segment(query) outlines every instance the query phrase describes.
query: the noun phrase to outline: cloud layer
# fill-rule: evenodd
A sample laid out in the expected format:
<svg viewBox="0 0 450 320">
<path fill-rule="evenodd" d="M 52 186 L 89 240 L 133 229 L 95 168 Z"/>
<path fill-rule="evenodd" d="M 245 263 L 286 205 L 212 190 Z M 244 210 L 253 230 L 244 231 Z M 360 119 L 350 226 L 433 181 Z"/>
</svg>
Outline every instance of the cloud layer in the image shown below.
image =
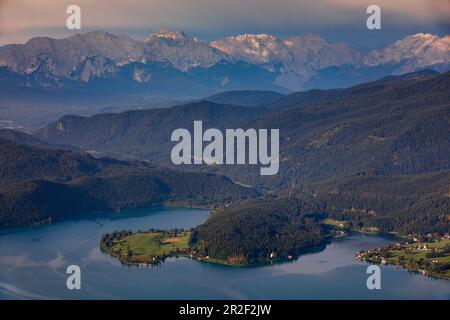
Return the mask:
<svg viewBox="0 0 450 320">
<path fill-rule="evenodd" d="M 376 2 L 382 9 L 383 18 L 390 27 L 407 28 L 412 24 L 422 25 L 439 21 L 450 21 L 450 3 L 446 0 L 328 0 L 314 1 L 292 0 L 132 0 L 125 1 L 114 0 L 0 0 L 0 44 L 25 41 L 33 35 L 67 36 L 71 33 L 65 29 L 66 7 L 72 4 L 78 4 L 82 10 L 82 23 L 84 29 L 123 30 L 150 31 L 160 26 L 176 29 L 181 29 L 210 36 L 245 32 L 294 33 L 298 30 L 303 31 L 308 29 L 315 30 L 322 28 L 342 28 L 347 31 L 353 27 L 360 28 L 364 26 L 367 6 Z"/>
</svg>

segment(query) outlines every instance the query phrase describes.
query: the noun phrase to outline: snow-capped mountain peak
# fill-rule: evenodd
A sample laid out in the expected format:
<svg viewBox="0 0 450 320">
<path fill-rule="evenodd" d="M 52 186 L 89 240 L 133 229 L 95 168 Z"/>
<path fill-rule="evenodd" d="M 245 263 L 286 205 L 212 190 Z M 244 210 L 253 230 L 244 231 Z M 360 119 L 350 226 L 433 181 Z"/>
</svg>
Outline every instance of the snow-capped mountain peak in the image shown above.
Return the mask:
<svg viewBox="0 0 450 320">
<path fill-rule="evenodd" d="M 160 38 L 174 40 L 179 40 L 188 38 L 186 34 L 182 31 L 181 30 L 177 31 L 170 31 L 164 28 L 159 28 L 146 39 L 145 42 L 151 41 L 152 39 L 156 38 Z"/>
<path fill-rule="evenodd" d="M 441 37 L 427 33 L 418 33 L 404 38 L 381 50 L 375 50 L 370 53 L 366 60 L 366 65 L 395 64 L 400 64 L 394 72 L 399 73 L 411 72 L 422 68 L 438 65 L 448 65 L 450 62 L 450 35 Z"/>
<path fill-rule="evenodd" d="M 276 79 L 276 85 L 295 90 L 299 90 L 315 86 L 321 74 L 328 75 L 334 72 L 352 79 L 359 74 L 380 74 L 375 69 L 381 66 L 390 74 L 408 73 L 427 68 L 442 71 L 450 69 L 450 35 L 440 36 L 427 33 L 420 33 L 408 36 L 384 48 L 370 51 L 344 43 L 329 42 L 314 33 L 285 38 L 267 34 L 245 34 L 230 36 L 207 43 L 188 35 L 182 31 L 171 31 L 161 28 L 154 32 L 144 41 L 135 40 L 125 35 L 115 35 L 99 31 L 76 35 L 63 39 L 53 39 L 46 37 L 33 38 L 23 45 L 7 45 L 0 48 L 0 67 L 5 67 L 13 73 L 38 78 L 89 82 L 93 78 L 112 76 L 126 65 L 134 62 L 144 64 L 164 62 L 179 71 L 187 72 L 197 68 L 207 69 L 221 62 L 230 63 L 242 62 L 267 71 Z M 138 72 L 135 77 L 138 82 L 145 82 L 146 78 Z M 221 79 L 230 78 L 227 74 L 214 76 Z"/>
<path fill-rule="evenodd" d="M 266 34 L 241 34 L 243 35 L 232 36 L 217 40 L 210 43 L 210 46 L 231 56 L 238 60 L 246 61 L 251 63 L 262 64 L 269 63 L 276 60 L 278 62 L 280 58 L 288 54 L 287 49 L 282 40 L 274 36 Z"/>
<path fill-rule="evenodd" d="M 208 43 L 202 42 L 198 38 L 192 37 L 181 31 L 172 32 L 161 28 L 154 32 L 145 40 L 146 48 L 146 59 L 152 61 L 162 61 L 171 63 L 176 68 L 182 71 L 188 71 L 196 67 L 209 67 L 217 63 L 222 60 L 230 60 L 230 58 L 224 53 L 211 47 Z"/>
</svg>

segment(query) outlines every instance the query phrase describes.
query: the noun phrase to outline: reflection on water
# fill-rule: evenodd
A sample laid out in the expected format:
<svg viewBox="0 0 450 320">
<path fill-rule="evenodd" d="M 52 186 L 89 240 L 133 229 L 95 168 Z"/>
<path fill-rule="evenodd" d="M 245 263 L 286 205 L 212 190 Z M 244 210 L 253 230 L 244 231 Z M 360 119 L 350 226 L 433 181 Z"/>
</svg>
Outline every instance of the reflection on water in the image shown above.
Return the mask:
<svg viewBox="0 0 450 320">
<path fill-rule="evenodd" d="M 0 299 L 80 299 L 258 299 L 450 299 L 450 282 L 430 278 L 389 267 L 382 267 L 382 290 L 370 291 L 366 288 L 366 263 L 357 261 L 353 257 L 356 251 L 366 248 L 382 246 L 391 241 L 386 237 L 358 234 L 336 239 L 323 250 L 302 255 L 297 261 L 252 268 L 235 268 L 198 262 L 186 259 L 169 258 L 162 266 L 151 268 L 120 265 L 119 261 L 100 251 L 98 247 L 100 236 L 104 233 L 119 229 L 132 230 L 155 228 L 189 228 L 199 224 L 207 218 L 208 212 L 204 210 L 188 209 L 169 209 L 159 210 L 139 209 L 112 216 L 103 214 L 98 214 L 87 219 L 37 227 L 3 230 L 0 234 Z M 82 290 L 66 290 L 66 267 L 71 264 L 79 265 L 82 271 Z"/>
</svg>

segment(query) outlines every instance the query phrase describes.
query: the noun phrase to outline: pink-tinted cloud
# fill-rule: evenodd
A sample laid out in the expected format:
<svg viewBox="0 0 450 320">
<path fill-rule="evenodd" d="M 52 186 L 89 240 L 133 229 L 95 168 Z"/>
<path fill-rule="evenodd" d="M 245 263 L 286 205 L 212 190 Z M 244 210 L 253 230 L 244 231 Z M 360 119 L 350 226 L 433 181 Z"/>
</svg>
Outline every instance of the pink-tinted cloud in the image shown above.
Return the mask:
<svg viewBox="0 0 450 320">
<path fill-rule="evenodd" d="M 251 26 L 264 32 L 268 30 L 285 26 L 307 26 L 328 25 L 332 27 L 342 25 L 361 24 L 361 16 L 365 14 L 365 8 L 371 4 L 378 4 L 382 9 L 383 14 L 387 13 L 391 18 L 390 25 L 396 24 L 421 23 L 438 19 L 450 18 L 450 0 L 320 0 L 316 1 L 294 0 L 126 0 L 0 0 L 0 26 L 2 31 L 0 35 L 0 43 L 15 41 L 21 42 L 33 35 L 41 34 L 46 30 L 52 29 L 54 33 L 65 36 L 71 33 L 65 29 L 66 9 L 71 3 L 81 6 L 83 27 L 93 29 L 97 28 L 108 29 L 146 28 L 150 31 L 159 26 L 181 29 L 219 31 L 235 26 Z"/>
</svg>

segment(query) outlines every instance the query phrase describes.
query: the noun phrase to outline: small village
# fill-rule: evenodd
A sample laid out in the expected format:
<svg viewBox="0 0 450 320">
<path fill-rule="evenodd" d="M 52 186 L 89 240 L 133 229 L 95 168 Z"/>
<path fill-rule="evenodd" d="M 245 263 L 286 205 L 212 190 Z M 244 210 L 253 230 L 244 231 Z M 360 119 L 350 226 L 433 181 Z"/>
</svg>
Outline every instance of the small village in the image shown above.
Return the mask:
<svg viewBox="0 0 450 320">
<path fill-rule="evenodd" d="M 430 233 L 424 235 L 412 234 L 402 241 L 391 244 L 384 247 L 373 248 L 366 250 L 358 251 L 355 256 L 356 259 L 376 264 L 388 265 L 392 265 L 399 268 L 404 268 L 410 271 L 420 273 L 424 275 L 440 278 L 450 279 L 450 236 L 448 233 L 444 234 Z"/>
</svg>

